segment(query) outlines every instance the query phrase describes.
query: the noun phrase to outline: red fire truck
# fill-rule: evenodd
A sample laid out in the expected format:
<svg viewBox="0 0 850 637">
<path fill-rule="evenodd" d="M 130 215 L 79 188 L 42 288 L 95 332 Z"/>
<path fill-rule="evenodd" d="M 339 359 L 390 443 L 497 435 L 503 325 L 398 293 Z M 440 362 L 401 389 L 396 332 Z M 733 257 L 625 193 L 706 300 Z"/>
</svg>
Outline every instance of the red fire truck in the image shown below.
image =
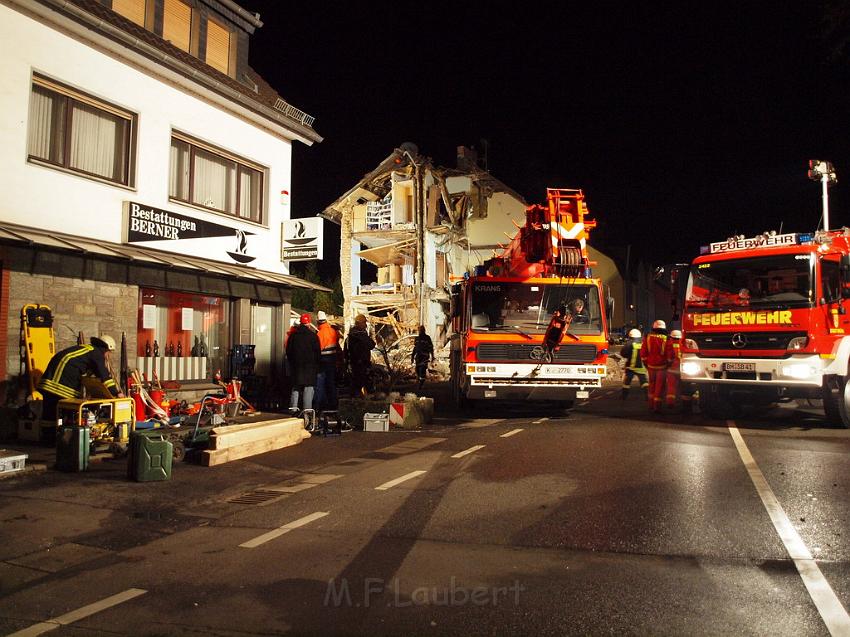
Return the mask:
<svg viewBox="0 0 850 637">
<path fill-rule="evenodd" d="M 600 387 L 605 374 L 608 349 L 606 307 L 600 280 L 592 278 L 586 245 L 589 232 L 597 223 L 585 217 L 588 213 L 581 190 L 547 189 L 547 205 L 534 205 L 526 208 L 526 221 L 500 255 L 491 259 L 452 288 L 451 370 L 454 399 L 460 406 L 477 399 L 523 399 L 556 400 L 569 407 L 576 398 L 587 398 L 591 389 Z"/>
<path fill-rule="evenodd" d="M 766 233 L 752 238 L 736 237 L 706 246 L 690 266 L 683 311 L 682 381 L 699 391 L 701 409 L 713 418 L 733 417 L 746 404 L 765 404 L 800 398 L 821 400 L 828 420 L 837 425 L 850 426 L 850 385 L 848 381 L 850 353 L 850 230 L 846 229 L 805 234 Z"/>
</svg>

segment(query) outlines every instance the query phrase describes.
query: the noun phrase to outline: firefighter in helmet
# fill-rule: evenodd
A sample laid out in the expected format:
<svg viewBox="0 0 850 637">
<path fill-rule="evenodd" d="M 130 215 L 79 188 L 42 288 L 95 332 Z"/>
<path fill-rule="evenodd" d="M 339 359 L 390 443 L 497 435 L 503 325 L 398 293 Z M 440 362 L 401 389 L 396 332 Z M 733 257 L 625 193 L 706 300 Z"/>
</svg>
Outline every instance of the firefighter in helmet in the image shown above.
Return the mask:
<svg viewBox="0 0 850 637">
<path fill-rule="evenodd" d="M 109 334 L 90 338 L 90 345 L 75 345 L 60 351 L 51 358 L 39 382 L 38 388 L 43 397 L 42 419 L 47 420 L 55 420 L 57 416 L 57 408 L 59 400 L 79 398 L 82 396 L 83 376 L 87 375 L 99 378 L 114 397 L 123 395 L 108 368 L 109 353 L 116 349 L 115 340 Z"/>
<path fill-rule="evenodd" d="M 648 371 L 649 381 L 649 405 L 652 412 L 661 412 L 667 365 L 668 363 L 666 355 L 668 335 L 665 321 L 659 319 L 654 321 L 650 333 L 645 336 L 642 347 L 642 356 Z"/>
<path fill-rule="evenodd" d="M 633 327 L 628 333 L 629 340 L 623 347 L 620 353 L 625 363 L 625 369 L 622 388 L 621 399 L 625 400 L 627 397 L 633 377 L 637 377 L 642 389 L 646 390 L 648 386 L 646 373 L 641 356 L 641 331 Z"/>
<path fill-rule="evenodd" d="M 665 398 L 666 406 L 671 409 L 675 407 L 679 394 L 681 375 L 680 367 L 681 363 L 681 345 L 682 331 L 675 329 L 670 332 L 666 345 L 666 353 L 667 367 L 665 377 Z M 683 412 L 685 409 L 685 397 L 682 395 L 683 405 Z M 690 402 L 690 396 L 687 401 Z"/>
</svg>

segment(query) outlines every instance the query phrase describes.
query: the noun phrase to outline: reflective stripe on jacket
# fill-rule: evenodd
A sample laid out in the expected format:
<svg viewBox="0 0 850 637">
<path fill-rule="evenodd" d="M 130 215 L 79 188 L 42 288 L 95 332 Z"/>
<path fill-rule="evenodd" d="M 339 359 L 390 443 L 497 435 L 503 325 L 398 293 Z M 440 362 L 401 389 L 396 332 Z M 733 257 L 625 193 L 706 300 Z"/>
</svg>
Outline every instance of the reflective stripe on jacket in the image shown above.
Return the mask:
<svg viewBox="0 0 850 637">
<path fill-rule="evenodd" d="M 663 369 L 667 367 L 666 350 L 667 335 L 662 332 L 652 331 L 645 338 L 642 350 L 643 350 L 642 357 L 647 368 L 652 369 Z"/>
<path fill-rule="evenodd" d="M 82 394 L 82 376 L 87 374 L 99 378 L 114 396 L 118 394 L 118 387 L 106 366 L 104 350 L 90 345 L 75 345 L 59 352 L 52 357 L 39 383 L 39 389 L 64 398 L 79 398 Z"/>
<path fill-rule="evenodd" d="M 339 344 L 339 334 L 337 330 L 327 322 L 321 322 L 318 328 L 318 335 L 322 356 L 338 356 L 340 351 Z"/>
</svg>

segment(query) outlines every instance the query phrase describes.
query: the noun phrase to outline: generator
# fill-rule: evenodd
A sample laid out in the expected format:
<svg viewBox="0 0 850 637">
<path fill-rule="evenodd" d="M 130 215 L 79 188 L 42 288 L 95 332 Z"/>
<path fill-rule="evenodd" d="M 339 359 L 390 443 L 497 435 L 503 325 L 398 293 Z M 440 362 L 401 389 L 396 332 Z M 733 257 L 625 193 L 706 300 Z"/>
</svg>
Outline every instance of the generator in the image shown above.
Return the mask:
<svg viewBox="0 0 850 637">
<path fill-rule="evenodd" d="M 93 450 L 104 446 L 116 456 L 125 455 L 130 436 L 135 428 L 135 401 L 131 398 L 84 398 L 62 400 L 58 403 L 57 416 L 63 427 L 71 426 L 86 427 L 90 430 L 90 442 Z"/>
</svg>

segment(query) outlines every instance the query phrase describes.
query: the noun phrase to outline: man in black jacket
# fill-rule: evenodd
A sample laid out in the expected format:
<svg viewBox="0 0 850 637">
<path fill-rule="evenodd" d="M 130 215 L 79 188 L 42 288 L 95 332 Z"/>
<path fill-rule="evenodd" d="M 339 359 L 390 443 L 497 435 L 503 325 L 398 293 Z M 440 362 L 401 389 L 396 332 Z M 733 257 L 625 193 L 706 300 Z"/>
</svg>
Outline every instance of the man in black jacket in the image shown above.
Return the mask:
<svg viewBox="0 0 850 637">
<path fill-rule="evenodd" d="M 291 400 L 289 410 L 292 414 L 298 413 L 299 401 L 299 394 L 301 394 L 304 410 L 312 409 L 313 397 L 319 371 L 320 357 L 320 346 L 317 334 L 311 323 L 310 314 L 301 314 L 299 324 L 289 336 L 286 342 L 286 354 L 291 374 Z"/>
<path fill-rule="evenodd" d="M 426 381 L 428 363 L 434 360 L 434 349 L 432 339 L 427 334 L 424 326 L 420 324 L 419 332 L 414 341 L 414 345 L 411 357 L 411 361 L 415 366 L 416 371 L 419 382 L 418 388 L 421 389 Z"/>
<path fill-rule="evenodd" d="M 114 397 L 122 395 L 108 368 L 108 360 L 109 352 L 115 351 L 115 341 L 109 334 L 90 338 L 90 345 L 74 345 L 55 354 L 49 362 L 37 386 L 43 397 L 42 420 L 56 420 L 58 401 L 65 399 L 81 398 L 82 394 L 82 376 L 87 375 L 99 378 Z"/>
<path fill-rule="evenodd" d="M 369 335 L 367 329 L 367 320 L 364 314 L 360 314 L 355 318 L 355 322 L 346 340 L 344 350 L 345 359 L 350 368 L 351 374 L 351 397 L 361 396 L 372 391 L 371 382 L 369 378 L 369 372 L 371 368 L 371 352 L 376 346 L 375 342 Z"/>
</svg>

